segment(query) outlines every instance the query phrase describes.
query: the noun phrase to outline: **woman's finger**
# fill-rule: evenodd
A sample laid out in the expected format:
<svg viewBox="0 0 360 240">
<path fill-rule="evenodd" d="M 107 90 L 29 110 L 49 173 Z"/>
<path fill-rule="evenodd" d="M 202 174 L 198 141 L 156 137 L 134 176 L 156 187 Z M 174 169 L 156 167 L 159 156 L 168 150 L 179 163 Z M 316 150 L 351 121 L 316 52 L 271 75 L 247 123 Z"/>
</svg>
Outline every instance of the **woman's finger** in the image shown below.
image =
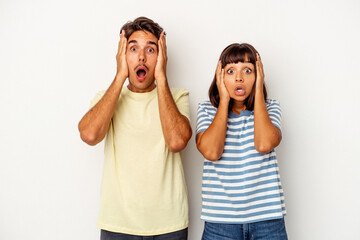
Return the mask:
<svg viewBox="0 0 360 240">
<path fill-rule="evenodd" d="M 221 73 L 221 61 L 219 61 L 216 69 L 216 77 L 217 81 L 220 81 Z"/>
<path fill-rule="evenodd" d="M 224 71 L 225 73 L 224 69 L 221 69 L 221 74 L 220 78 L 221 80 L 221 84 L 224 85 Z"/>
</svg>

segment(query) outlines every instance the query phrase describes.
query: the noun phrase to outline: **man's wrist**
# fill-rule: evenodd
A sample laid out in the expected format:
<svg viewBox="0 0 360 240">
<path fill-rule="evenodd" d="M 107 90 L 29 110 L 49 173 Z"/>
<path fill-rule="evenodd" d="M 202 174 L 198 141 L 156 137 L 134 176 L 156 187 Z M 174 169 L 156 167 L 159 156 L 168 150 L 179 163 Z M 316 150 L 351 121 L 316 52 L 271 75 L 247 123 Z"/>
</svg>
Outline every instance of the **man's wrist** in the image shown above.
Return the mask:
<svg viewBox="0 0 360 240">
<path fill-rule="evenodd" d="M 115 81 L 118 81 L 124 83 L 127 78 L 127 76 L 125 76 L 122 74 L 118 72 L 115 77 Z"/>
<path fill-rule="evenodd" d="M 163 87 L 161 86 L 166 86 L 167 84 L 167 80 L 166 76 L 162 76 L 164 77 L 160 77 L 156 78 L 156 82 L 158 86 Z"/>
</svg>

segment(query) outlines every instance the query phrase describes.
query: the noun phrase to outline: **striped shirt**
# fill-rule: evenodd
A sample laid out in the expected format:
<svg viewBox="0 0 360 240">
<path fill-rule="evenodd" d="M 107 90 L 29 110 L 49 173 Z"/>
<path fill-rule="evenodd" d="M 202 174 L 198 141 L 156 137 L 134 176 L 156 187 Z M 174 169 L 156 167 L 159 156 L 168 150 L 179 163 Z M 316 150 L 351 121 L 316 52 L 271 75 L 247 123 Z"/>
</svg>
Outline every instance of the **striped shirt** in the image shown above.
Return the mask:
<svg viewBox="0 0 360 240">
<path fill-rule="evenodd" d="M 275 149 L 266 154 L 261 154 L 257 152 L 254 146 L 254 112 L 246 110 L 239 115 L 229 111 L 228 115 L 227 130 L 223 154 L 218 161 L 209 161 L 204 158 L 204 164 L 202 186 L 202 210 L 201 219 L 208 222 L 242 224 L 273 219 L 283 218 L 286 214 L 283 191 L 280 180 L 279 170 L 276 156 Z M 197 123 L 197 134 L 207 129 L 213 121 L 217 110 L 208 100 L 198 104 Z M 281 130 L 281 109 L 278 101 L 274 100 L 267 100 L 266 105 L 272 123 Z"/>
</svg>

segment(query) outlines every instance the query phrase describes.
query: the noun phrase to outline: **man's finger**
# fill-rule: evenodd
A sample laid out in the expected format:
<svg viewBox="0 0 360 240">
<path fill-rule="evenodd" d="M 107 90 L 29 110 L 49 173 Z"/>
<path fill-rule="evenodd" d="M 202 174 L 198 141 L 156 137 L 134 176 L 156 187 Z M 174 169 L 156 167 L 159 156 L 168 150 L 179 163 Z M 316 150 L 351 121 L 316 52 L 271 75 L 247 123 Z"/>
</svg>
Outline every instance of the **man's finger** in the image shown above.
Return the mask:
<svg viewBox="0 0 360 240">
<path fill-rule="evenodd" d="M 162 32 L 163 47 L 164 58 L 165 57 L 166 59 L 167 53 L 166 38 L 165 34 L 163 33 L 165 32 Z"/>
</svg>

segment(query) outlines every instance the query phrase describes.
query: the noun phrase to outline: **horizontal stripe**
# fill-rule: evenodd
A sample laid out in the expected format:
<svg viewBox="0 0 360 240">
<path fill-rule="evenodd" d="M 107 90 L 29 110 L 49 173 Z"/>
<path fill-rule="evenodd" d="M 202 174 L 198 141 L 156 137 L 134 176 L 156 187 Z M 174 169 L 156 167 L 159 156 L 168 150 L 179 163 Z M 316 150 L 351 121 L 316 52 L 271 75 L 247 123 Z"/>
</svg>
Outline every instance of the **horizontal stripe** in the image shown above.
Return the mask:
<svg viewBox="0 0 360 240">
<path fill-rule="evenodd" d="M 265 175 L 270 175 L 274 173 L 278 174 L 279 169 L 277 167 L 273 169 L 264 169 L 258 172 L 252 172 L 244 174 L 241 176 L 235 176 L 217 175 L 216 173 L 210 172 L 206 172 L 204 169 L 203 176 L 203 180 L 218 180 L 222 182 L 224 184 L 229 183 L 229 184 L 247 180 L 255 179 L 258 177 Z M 216 179 L 211 179 L 214 178 Z"/>
<path fill-rule="evenodd" d="M 231 186 L 225 186 L 222 184 L 214 184 L 214 181 L 210 183 L 207 183 L 207 181 L 204 181 L 202 186 L 203 190 L 205 188 L 211 189 L 211 188 L 215 189 L 214 192 L 217 189 L 221 189 L 223 191 L 230 191 L 234 190 L 235 191 L 241 189 L 247 188 L 251 188 L 262 185 L 276 182 L 277 184 L 279 181 L 278 175 L 275 175 L 275 176 L 271 176 L 260 179 L 256 179 L 251 181 L 242 182 L 235 185 L 236 184 L 231 184 Z"/>
<path fill-rule="evenodd" d="M 240 201 L 247 201 L 245 200 L 256 198 L 265 199 L 267 195 L 279 194 L 283 193 L 282 189 L 278 189 L 274 188 L 275 190 L 270 191 L 266 191 L 255 193 L 251 195 L 245 195 L 245 194 L 242 196 L 232 196 L 232 197 L 221 195 L 215 195 L 211 193 L 210 194 L 202 193 L 202 198 L 204 199 L 208 198 L 209 199 L 219 199 L 223 200 Z M 264 198 L 261 198 L 262 197 Z"/>
<path fill-rule="evenodd" d="M 233 212 L 224 211 L 223 213 L 217 211 L 205 209 L 202 210 L 202 216 L 208 216 L 212 217 L 225 218 L 225 217 L 230 218 L 235 218 L 233 217 L 242 218 L 246 218 L 253 217 L 261 215 L 269 214 L 274 213 L 282 213 L 282 207 L 280 206 L 272 206 L 270 207 L 265 207 L 260 209 L 256 209 L 253 211 L 247 211 L 242 214 L 237 213 Z"/>
<path fill-rule="evenodd" d="M 211 167 L 222 168 L 237 168 L 251 164 L 258 164 L 268 162 L 272 160 L 276 160 L 276 156 L 275 152 L 271 152 L 265 159 L 263 154 L 256 157 L 254 157 L 250 159 L 246 159 L 240 160 L 240 159 L 229 161 L 227 160 L 209 161 L 208 160 L 204 161 L 204 167 L 207 168 Z"/>
<path fill-rule="evenodd" d="M 224 147 L 226 148 L 228 147 L 232 147 L 240 145 L 250 144 L 254 144 L 254 138 L 253 134 L 248 134 L 250 135 L 242 135 L 242 137 L 236 137 L 236 135 L 230 135 L 226 136 L 225 141 L 226 143 Z"/>
<path fill-rule="evenodd" d="M 251 197 L 252 194 L 255 194 L 259 192 L 267 192 L 280 189 L 278 184 L 276 183 L 268 183 L 270 184 L 258 185 L 258 186 L 247 189 L 239 189 L 225 190 L 220 188 L 202 187 L 202 193 L 207 194 L 211 194 L 219 196 L 226 196 L 230 198 L 242 196 L 247 196 Z"/>
<path fill-rule="evenodd" d="M 251 165 L 243 166 L 245 167 L 230 169 L 232 168 L 213 168 L 210 166 L 205 166 L 203 171 L 204 175 L 204 177 L 206 173 L 207 175 L 213 173 L 217 174 L 219 177 L 223 176 L 227 176 L 231 177 L 236 176 L 243 177 L 241 176 L 249 173 L 258 172 L 259 172 L 263 170 L 270 169 L 274 169 L 274 171 L 277 167 L 276 160 L 271 160 L 273 161 L 264 162 L 260 164 Z M 236 179 L 240 179 L 238 178 L 233 178 Z"/>
<path fill-rule="evenodd" d="M 237 193 L 231 193 L 225 194 L 224 192 L 206 191 L 202 191 L 202 194 L 205 195 L 209 195 L 225 197 L 232 199 L 235 199 L 243 197 L 245 198 L 247 197 L 251 197 L 252 195 L 257 196 L 257 194 L 264 193 L 266 193 L 263 195 L 269 194 L 274 192 L 272 191 L 279 191 L 280 190 L 279 185 L 271 184 L 266 185 L 268 186 L 261 186 L 258 188 L 251 189 L 247 191 L 246 190 L 242 191 L 238 190 L 240 191 Z"/>
<path fill-rule="evenodd" d="M 224 180 L 220 180 L 219 178 L 209 179 L 203 179 L 203 183 L 202 185 L 203 187 L 222 188 L 225 190 L 230 190 L 239 189 L 239 187 L 249 186 L 255 184 L 257 184 L 268 181 L 276 181 L 280 182 L 279 177 L 280 179 L 280 175 L 278 175 L 276 171 L 275 173 L 270 175 L 270 173 L 268 176 L 264 175 L 264 177 L 256 177 L 244 179 L 240 181 L 234 182 L 236 181 L 233 181 L 229 183 Z"/>
<path fill-rule="evenodd" d="M 239 139 L 241 135 L 241 138 L 246 137 L 252 137 L 253 139 L 254 135 L 253 131 L 248 130 L 246 131 L 241 132 L 241 133 L 238 131 L 234 131 L 228 130 L 226 133 L 225 142 L 229 140 L 227 139 L 232 139 L 234 138 Z"/>
<path fill-rule="evenodd" d="M 209 165 L 204 165 L 204 172 L 209 173 L 218 173 L 221 175 L 227 175 L 228 172 L 230 177 L 230 175 L 239 174 L 243 174 L 248 173 L 248 170 L 255 169 L 261 170 L 266 169 L 273 167 L 277 168 L 277 162 L 275 158 L 271 158 L 265 161 L 261 160 L 253 161 L 249 161 L 243 164 L 237 164 L 231 165 L 227 164 Z"/>
<path fill-rule="evenodd" d="M 257 216 L 243 218 L 233 217 L 235 216 L 229 217 L 225 217 L 227 218 L 221 217 L 203 216 L 202 214 L 201 219 L 201 220 L 213 222 L 224 223 L 231 223 L 240 224 L 253 222 L 258 221 L 265 221 L 271 219 L 277 218 L 281 218 L 285 216 L 286 215 L 286 211 L 282 211 L 282 212 L 271 213 L 259 215 Z"/>
<path fill-rule="evenodd" d="M 266 204 L 254 205 L 253 208 L 239 208 L 239 210 L 232 209 L 226 208 L 216 208 L 218 207 L 213 208 L 206 206 L 203 207 L 202 210 L 203 213 L 213 214 L 230 215 L 238 215 L 236 216 L 248 215 L 257 213 L 271 210 L 275 210 L 278 212 L 282 212 L 282 209 L 281 204 L 279 208 L 279 202 L 271 202 L 273 203 Z"/>
<path fill-rule="evenodd" d="M 246 205 L 251 204 L 254 202 L 266 201 L 266 200 L 278 198 L 280 197 L 280 199 L 284 200 L 284 196 L 283 193 L 281 193 L 275 192 L 277 193 L 267 195 L 263 195 L 252 197 L 246 198 L 248 199 L 237 200 L 226 198 L 227 199 L 213 198 L 207 198 L 206 195 L 203 195 L 202 200 L 203 200 L 203 204 L 221 204 L 228 205 L 226 204 L 237 205 Z"/>
<path fill-rule="evenodd" d="M 266 199 L 263 199 L 256 201 L 253 200 L 246 203 L 239 204 L 235 204 L 231 202 L 230 203 L 218 202 L 209 202 L 204 200 L 203 205 L 203 207 L 209 208 L 210 207 L 220 207 L 231 208 L 237 210 L 238 210 L 241 208 L 248 208 L 252 206 L 256 206 L 257 205 L 270 203 L 275 202 L 279 202 L 282 204 L 284 204 L 284 197 L 282 196 L 276 195 L 272 195 L 277 197 L 270 197 Z"/>
</svg>

